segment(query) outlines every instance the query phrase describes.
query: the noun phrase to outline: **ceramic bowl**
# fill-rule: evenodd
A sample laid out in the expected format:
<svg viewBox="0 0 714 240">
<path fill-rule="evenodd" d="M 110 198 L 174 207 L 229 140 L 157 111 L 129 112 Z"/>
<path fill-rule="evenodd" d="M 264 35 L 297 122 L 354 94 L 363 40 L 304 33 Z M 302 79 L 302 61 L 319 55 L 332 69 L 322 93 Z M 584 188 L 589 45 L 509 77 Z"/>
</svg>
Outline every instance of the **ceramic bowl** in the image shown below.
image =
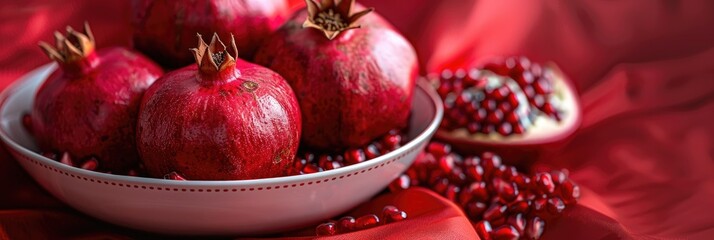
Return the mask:
<svg viewBox="0 0 714 240">
<path fill-rule="evenodd" d="M 312 174 L 252 180 L 220 181 L 178 181 L 106 174 L 68 166 L 44 157 L 39 154 L 31 136 L 22 126 L 21 115 L 30 112 L 36 91 L 47 76 L 57 67 L 52 63 L 31 72 L 6 89 L 0 96 L 0 138 L 22 167 L 45 189 L 60 200 L 80 211 L 107 222 L 135 229 L 159 233 L 190 235 L 254 235 L 279 232 L 309 226 L 347 211 L 377 194 L 401 173 L 407 169 L 435 133 L 443 115 L 441 100 L 427 83 L 420 82 L 415 89 L 410 127 L 407 135 L 408 143 L 394 151 L 374 159 L 342 168 Z"/>
</svg>

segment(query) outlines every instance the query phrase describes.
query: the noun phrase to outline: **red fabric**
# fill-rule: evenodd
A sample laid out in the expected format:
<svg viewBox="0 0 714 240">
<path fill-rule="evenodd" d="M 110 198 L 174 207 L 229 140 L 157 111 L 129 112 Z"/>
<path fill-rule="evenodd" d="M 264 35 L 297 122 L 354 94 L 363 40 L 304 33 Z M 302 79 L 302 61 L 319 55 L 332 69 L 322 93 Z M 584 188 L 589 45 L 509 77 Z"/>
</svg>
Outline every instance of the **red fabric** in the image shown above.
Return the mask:
<svg viewBox="0 0 714 240">
<path fill-rule="evenodd" d="M 571 168 L 571 175 L 583 188 L 582 202 L 554 225 L 548 225 L 544 239 L 594 239 L 661 238 L 714 239 L 714 152 L 714 126 L 708 122 L 714 117 L 714 15 L 714 2 L 707 0 L 673 1 L 632 0 L 614 1 L 583 0 L 503 1 L 427 0 L 398 1 L 364 0 L 363 4 L 373 6 L 395 24 L 414 44 L 427 71 L 448 67 L 471 65 L 497 55 L 524 54 L 538 61 L 551 60 L 556 61 L 578 86 L 584 108 L 584 125 L 565 149 L 542 165 Z M 35 45 L 38 40 L 51 41 L 51 31 L 62 29 L 68 24 L 78 27 L 85 18 L 92 24 L 99 46 L 129 45 L 128 1 L 27 1 L 3 1 L 0 16 L 0 84 L 3 88 L 26 72 L 48 61 Z M 0 238 L 63 237 L 90 238 L 103 236 L 108 238 L 143 237 L 147 235 L 101 223 L 67 208 L 38 187 L 3 150 L 0 157 Z M 456 208 L 439 197 L 421 190 L 412 190 L 398 195 L 388 194 L 366 203 L 361 208 L 380 208 L 388 201 L 410 212 L 410 218 L 406 221 L 332 238 L 374 239 L 393 238 L 462 239 L 476 237 Z M 297 7 L 303 1 L 293 0 Z"/>
</svg>

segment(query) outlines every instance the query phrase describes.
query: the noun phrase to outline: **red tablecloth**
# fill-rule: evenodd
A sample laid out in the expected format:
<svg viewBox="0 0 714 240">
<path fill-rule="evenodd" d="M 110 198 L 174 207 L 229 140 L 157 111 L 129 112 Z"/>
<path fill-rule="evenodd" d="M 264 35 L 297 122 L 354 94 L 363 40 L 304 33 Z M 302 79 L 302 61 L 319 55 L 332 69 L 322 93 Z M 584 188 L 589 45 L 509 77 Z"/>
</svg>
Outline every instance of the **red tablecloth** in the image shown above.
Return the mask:
<svg viewBox="0 0 714 240">
<path fill-rule="evenodd" d="M 561 152 L 543 164 L 571 168 L 571 175 L 583 188 L 582 203 L 546 230 L 545 239 L 573 238 L 582 239 L 660 238 L 714 239 L 714 126 L 711 122 L 714 114 L 714 0 L 671 1 L 633 0 L 611 1 L 585 0 L 500 1 L 428 0 L 395 1 L 363 0 L 363 4 L 373 6 L 395 24 L 416 46 L 425 70 L 432 71 L 443 67 L 468 65 L 496 55 L 524 54 L 538 61 L 554 60 L 574 79 L 581 94 L 584 107 L 584 123 L 574 140 Z M 66 25 L 79 26 L 85 19 L 91 22 L 99 46 L 129 45 L 129 1 L 72 1 L 4 0 L 0 13 L 0 89 L 28 71 L 48 61 L 35 44 L 40 40 L 51 41 L 51 31 L 63 29 Z M 151 236 L 102 223 L 78 213 L 51 197 L 30 179 L 4 150 L 0 150 L 0 238 L 91 238 L 95 237 L 126 238 Z M 476 238 L 468 222 L 454 206 L 426 191 L 415 189 L 396 195 L 386 195 L 365 204 L 358 211 L 392 202 L 412 213 L 409 220 L 364 231 L 338 236 L 333 239 L 421 238 L 438 239 Z"/>
</svg>

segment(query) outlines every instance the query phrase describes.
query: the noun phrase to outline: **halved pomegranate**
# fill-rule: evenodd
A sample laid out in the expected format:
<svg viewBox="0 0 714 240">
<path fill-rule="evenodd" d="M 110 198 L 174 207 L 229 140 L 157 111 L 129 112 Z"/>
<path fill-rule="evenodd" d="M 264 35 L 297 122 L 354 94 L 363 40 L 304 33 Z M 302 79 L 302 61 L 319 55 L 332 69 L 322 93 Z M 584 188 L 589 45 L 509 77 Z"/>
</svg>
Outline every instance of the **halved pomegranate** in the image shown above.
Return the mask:
<svg viewBox="0 0 714 240">
<path fill-rule="evenodd" d="M 491 151 L 503 156 L 513 165 L 526 165 L 563 146 L 581 123 L 581 111 L 576 90 L 572 84 L 554 63 L 543 65 L 533 63 L 524 57 L 511 57 L 499 62 L 490 63 L 480 67 L 467 70 L 461 69 L 454 71 L 448 69 L 429 77 L 444 101 L 445 113 L 441 128 L 436 135 L 437 139 L 450 143 L 461 152 L 472 153 Z"/>
</svg>

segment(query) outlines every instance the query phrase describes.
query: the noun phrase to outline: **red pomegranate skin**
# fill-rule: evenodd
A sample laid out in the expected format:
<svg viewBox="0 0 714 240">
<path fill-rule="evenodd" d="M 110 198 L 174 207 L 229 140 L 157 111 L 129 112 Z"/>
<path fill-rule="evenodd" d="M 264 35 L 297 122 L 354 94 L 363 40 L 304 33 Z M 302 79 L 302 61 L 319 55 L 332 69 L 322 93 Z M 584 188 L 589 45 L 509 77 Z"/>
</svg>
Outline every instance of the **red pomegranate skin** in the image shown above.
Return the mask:
<svg viewBox="0 0 714 240">
<path fill-rule="evenodd" d="M 413 48 L 392 26 L 376 13 L 370 13 L 358 20 L 361 28 L 344 31 L 332 40 L 327 39 L 319 29 L 301 27 L 307 16 L 307 12 L 304 8 L 286 22 L 261 48 L 255 58 L 256 63 L 269 67 L 282 75 L 289 82 L 298 98 L 303 115 L 303 143 L 313 149 L 332 150 L 361 146 L 393 129 L 406 127 L 410 111 L 413 90 L 418 71 L 418 66 L 416 54 Z M 364 7 L 357 6 L 358 11 Z"/>
<path fill-rule="evenodd" d="M 140 101 L 144 92 L 163 72 L 159 66 L 141 54 L 122 48 L 108 48 L 88 55 L 81 64 L 61 65 L 47 79 L 37 92 L 31 116 L 34 136 L 39 148 L 46 152 L 69 152 L 76 166 L 91 157 L 97 157 L 101 169 L 117 172 L 124 172 L 140 163 L 135 141 L 135 130 Z"/>
<path fill-rule="evenodd" d="M 148 89 L 142 102 L 137 135 L 138 147 L 146 169 L 151 176 L 161 177 L 174 171 L 188 180 L 232 180 L 266 178 L 286 175 L 299 145 L 301 120 L 299 106 L 289 85 L 276 73 L 266 68 L 237 59 L 235 67 L 226 69 L 213 78 L 202 75 L 195 64 L 167 73 Z M 258 83 L 257 87 L 251 92 L 247 82 Z"/>
<path fill-rule="evenodd" d="M 223 39 L 228 39 L 231 33 L 235 36 L 237 45 L 241 58 L 250 60 L 261 43 L 276 29 L 284 22 L 288 14 L 288 5 L 286 0 L 133 0 L 132 5 L 133 12 L 132 23 L 135 30 L 133 37 L 135 48 L 148 55 L 164 66 L 170 68 L 176 68 L 183 67 L 193 62 L 193 57 L 187 49 L 195 47 L 195 39 L 196 33 L 209 36 L 216 32 Z"/>
</svg>

